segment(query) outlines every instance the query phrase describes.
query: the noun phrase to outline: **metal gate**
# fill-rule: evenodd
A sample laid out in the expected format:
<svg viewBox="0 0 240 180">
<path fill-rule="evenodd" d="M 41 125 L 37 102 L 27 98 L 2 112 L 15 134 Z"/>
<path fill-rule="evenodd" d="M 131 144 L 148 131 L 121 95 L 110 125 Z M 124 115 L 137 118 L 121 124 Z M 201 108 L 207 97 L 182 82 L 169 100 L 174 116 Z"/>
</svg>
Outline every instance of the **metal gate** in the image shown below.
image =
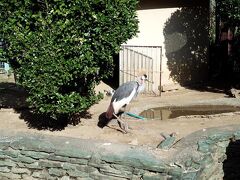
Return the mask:
<svg viewBox="0 0 240 180">
<path fill-rule="evenodd" d="M 137 79 L 135 78 L 139 76 L 140 75 L 145 74 L 148 76 L 148 80 L 146 83 L 145 89 L 145 93 L 152 93 L 156 94 L 161 95 L 161 77 L 162 55 L 162 47 L 160 46 L 138 46 L 126 45 L 122 45 L 121 50 L 119 56 L 119 81 L 120 85 L 128 81 L 132 81 Z"/>
</svg>

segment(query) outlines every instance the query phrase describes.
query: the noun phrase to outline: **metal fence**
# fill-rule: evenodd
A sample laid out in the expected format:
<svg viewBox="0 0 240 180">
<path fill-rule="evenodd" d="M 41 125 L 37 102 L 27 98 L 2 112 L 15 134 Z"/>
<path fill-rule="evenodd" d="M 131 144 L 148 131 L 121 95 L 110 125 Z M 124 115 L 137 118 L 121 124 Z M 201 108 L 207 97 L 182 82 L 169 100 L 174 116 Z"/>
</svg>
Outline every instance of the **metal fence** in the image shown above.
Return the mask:
<svg viewBox="0 0 240 180">
<path fill-rule="evenodd" d="M 0 68 L 4 68 L 3 69 L 5 68 L 4 62 L 0 62 Z"/>
<path fill-rule="evenodd" d="M 0 74 L 4 74 L 5 72 L 5 64 L 2 62 L 0 62 Z"/>
<path fill-rule="evenodd" d="M 135 78 L 144 73 L 148 76 L 148 81 L 146 82 L 145 93 L 152 93 L 156 94 L 161 95 L 161 91 L 158 90 L 161 89 L 161 76 L 162 54 L 162 47 L 160 46 L 138 46 L 126 45 L 122 45 L 121 50 L 119 56 L 119 83 L 122 84 L 128 81 L 136 80 L 137 79 Z"/>
</svg>

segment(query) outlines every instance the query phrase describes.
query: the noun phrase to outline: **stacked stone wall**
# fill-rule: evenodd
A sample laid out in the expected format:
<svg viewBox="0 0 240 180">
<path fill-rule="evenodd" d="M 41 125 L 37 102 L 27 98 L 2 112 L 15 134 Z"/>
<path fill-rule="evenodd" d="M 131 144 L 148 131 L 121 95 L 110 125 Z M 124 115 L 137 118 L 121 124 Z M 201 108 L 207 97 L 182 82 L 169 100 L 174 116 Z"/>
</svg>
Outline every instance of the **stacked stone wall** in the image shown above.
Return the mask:
<svg viewBox="0 0 240 180">
<path fill-rule="evenodd" d="M 140 179 L 149 180 L 156 179 L 160 180 L 171 179 L 215 179 L 230 178 L 240 179 L 240 174 L 238 173 L 240 138 L 240 127 L 232 126 L 227 127 L 213 128 L 196 132 L 184 138 L 178 142 L 169 150 L 163 150 L 155 148 L 142 147 L 89 140 L 85 140 L 74 138 L 46 136 L 34 134 L 17 133 L 4 131 L 0 132 L 0 179 L 24 179 L 28 180 L 41 179 L 59 179 L 63 180 L 74 179 L 72 180 L 84 179 L 88 180 L 95 179 L 114 179 L 118 180 L 131 179 Z"/>
</svg>

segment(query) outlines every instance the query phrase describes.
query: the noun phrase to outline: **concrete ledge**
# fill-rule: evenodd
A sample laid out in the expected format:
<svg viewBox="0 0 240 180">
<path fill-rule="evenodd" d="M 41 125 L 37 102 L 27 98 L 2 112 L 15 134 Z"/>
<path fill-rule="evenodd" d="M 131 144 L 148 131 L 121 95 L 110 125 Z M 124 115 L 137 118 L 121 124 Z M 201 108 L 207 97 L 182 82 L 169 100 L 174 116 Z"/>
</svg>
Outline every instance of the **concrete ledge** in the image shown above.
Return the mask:
<svg viewBox="0 0 240 180">
<path fill-rule="evenodd" d="M 227 158 L 226 151 L 229 147 L 229 143 L 240 140 L 240 127 L 232 126 L 227 127 L 211 128 L 202 131 L 198 131 L 184 138 L 178 142 L 168 151 L 164 150 L 121 144 L 114 144 L 106 142 L 63 137 L 58 137 L 35 134 L 29 134 L 4 131 L 0 131 L 0 177 L 7 179 L 101 179 L 189 179 L 201 179 L 222 178 L 226 172 L 224 172 L 223 163 Z"/>
</svg>

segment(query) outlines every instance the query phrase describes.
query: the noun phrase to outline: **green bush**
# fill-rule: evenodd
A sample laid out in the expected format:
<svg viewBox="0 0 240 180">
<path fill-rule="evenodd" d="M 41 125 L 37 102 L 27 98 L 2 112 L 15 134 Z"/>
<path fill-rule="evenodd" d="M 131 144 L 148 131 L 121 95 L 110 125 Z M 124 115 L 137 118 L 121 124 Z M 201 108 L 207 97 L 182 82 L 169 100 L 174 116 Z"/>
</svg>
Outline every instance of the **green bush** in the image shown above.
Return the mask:
<svg viewBox="0 0 240 180">
<path fill-rule="evenodd" d="M 228 24 L 234 27 L 239 27 L 240 25 L 240 0 L 217 0 L 216 4 L 217 3 L 219 7 L 219 12 L 218 16 L 220 16 L 222 21 L 224 22 L 228 22 Z"/>
<path fill-rule="evenodd" d="M 136 34 L 138 21 L 136 17 L 136 10 L 137 0 L 52 0 L 48 1 L 44 0 L 1 0 L 0 5 L 0 16 L 1 20 L 0 39 L 4 40 L 7 48 L 0 52 L 0 56 L 6 58 L 11 65 L 17 78 L 17 82 L 25 88 L 29 94 L 27 101 L 34 112 L 50 116 L 56 120 L 63 115 L 70 117 L 77 113 L 84 112 L 101 98 L 101 95 L 94 92 L 94 88 L 102 79 L 110 76 L 113 68 L 113 60 L 112 55 L 116 53 L 120 50 L 120 45 Z"/>
</svg>

